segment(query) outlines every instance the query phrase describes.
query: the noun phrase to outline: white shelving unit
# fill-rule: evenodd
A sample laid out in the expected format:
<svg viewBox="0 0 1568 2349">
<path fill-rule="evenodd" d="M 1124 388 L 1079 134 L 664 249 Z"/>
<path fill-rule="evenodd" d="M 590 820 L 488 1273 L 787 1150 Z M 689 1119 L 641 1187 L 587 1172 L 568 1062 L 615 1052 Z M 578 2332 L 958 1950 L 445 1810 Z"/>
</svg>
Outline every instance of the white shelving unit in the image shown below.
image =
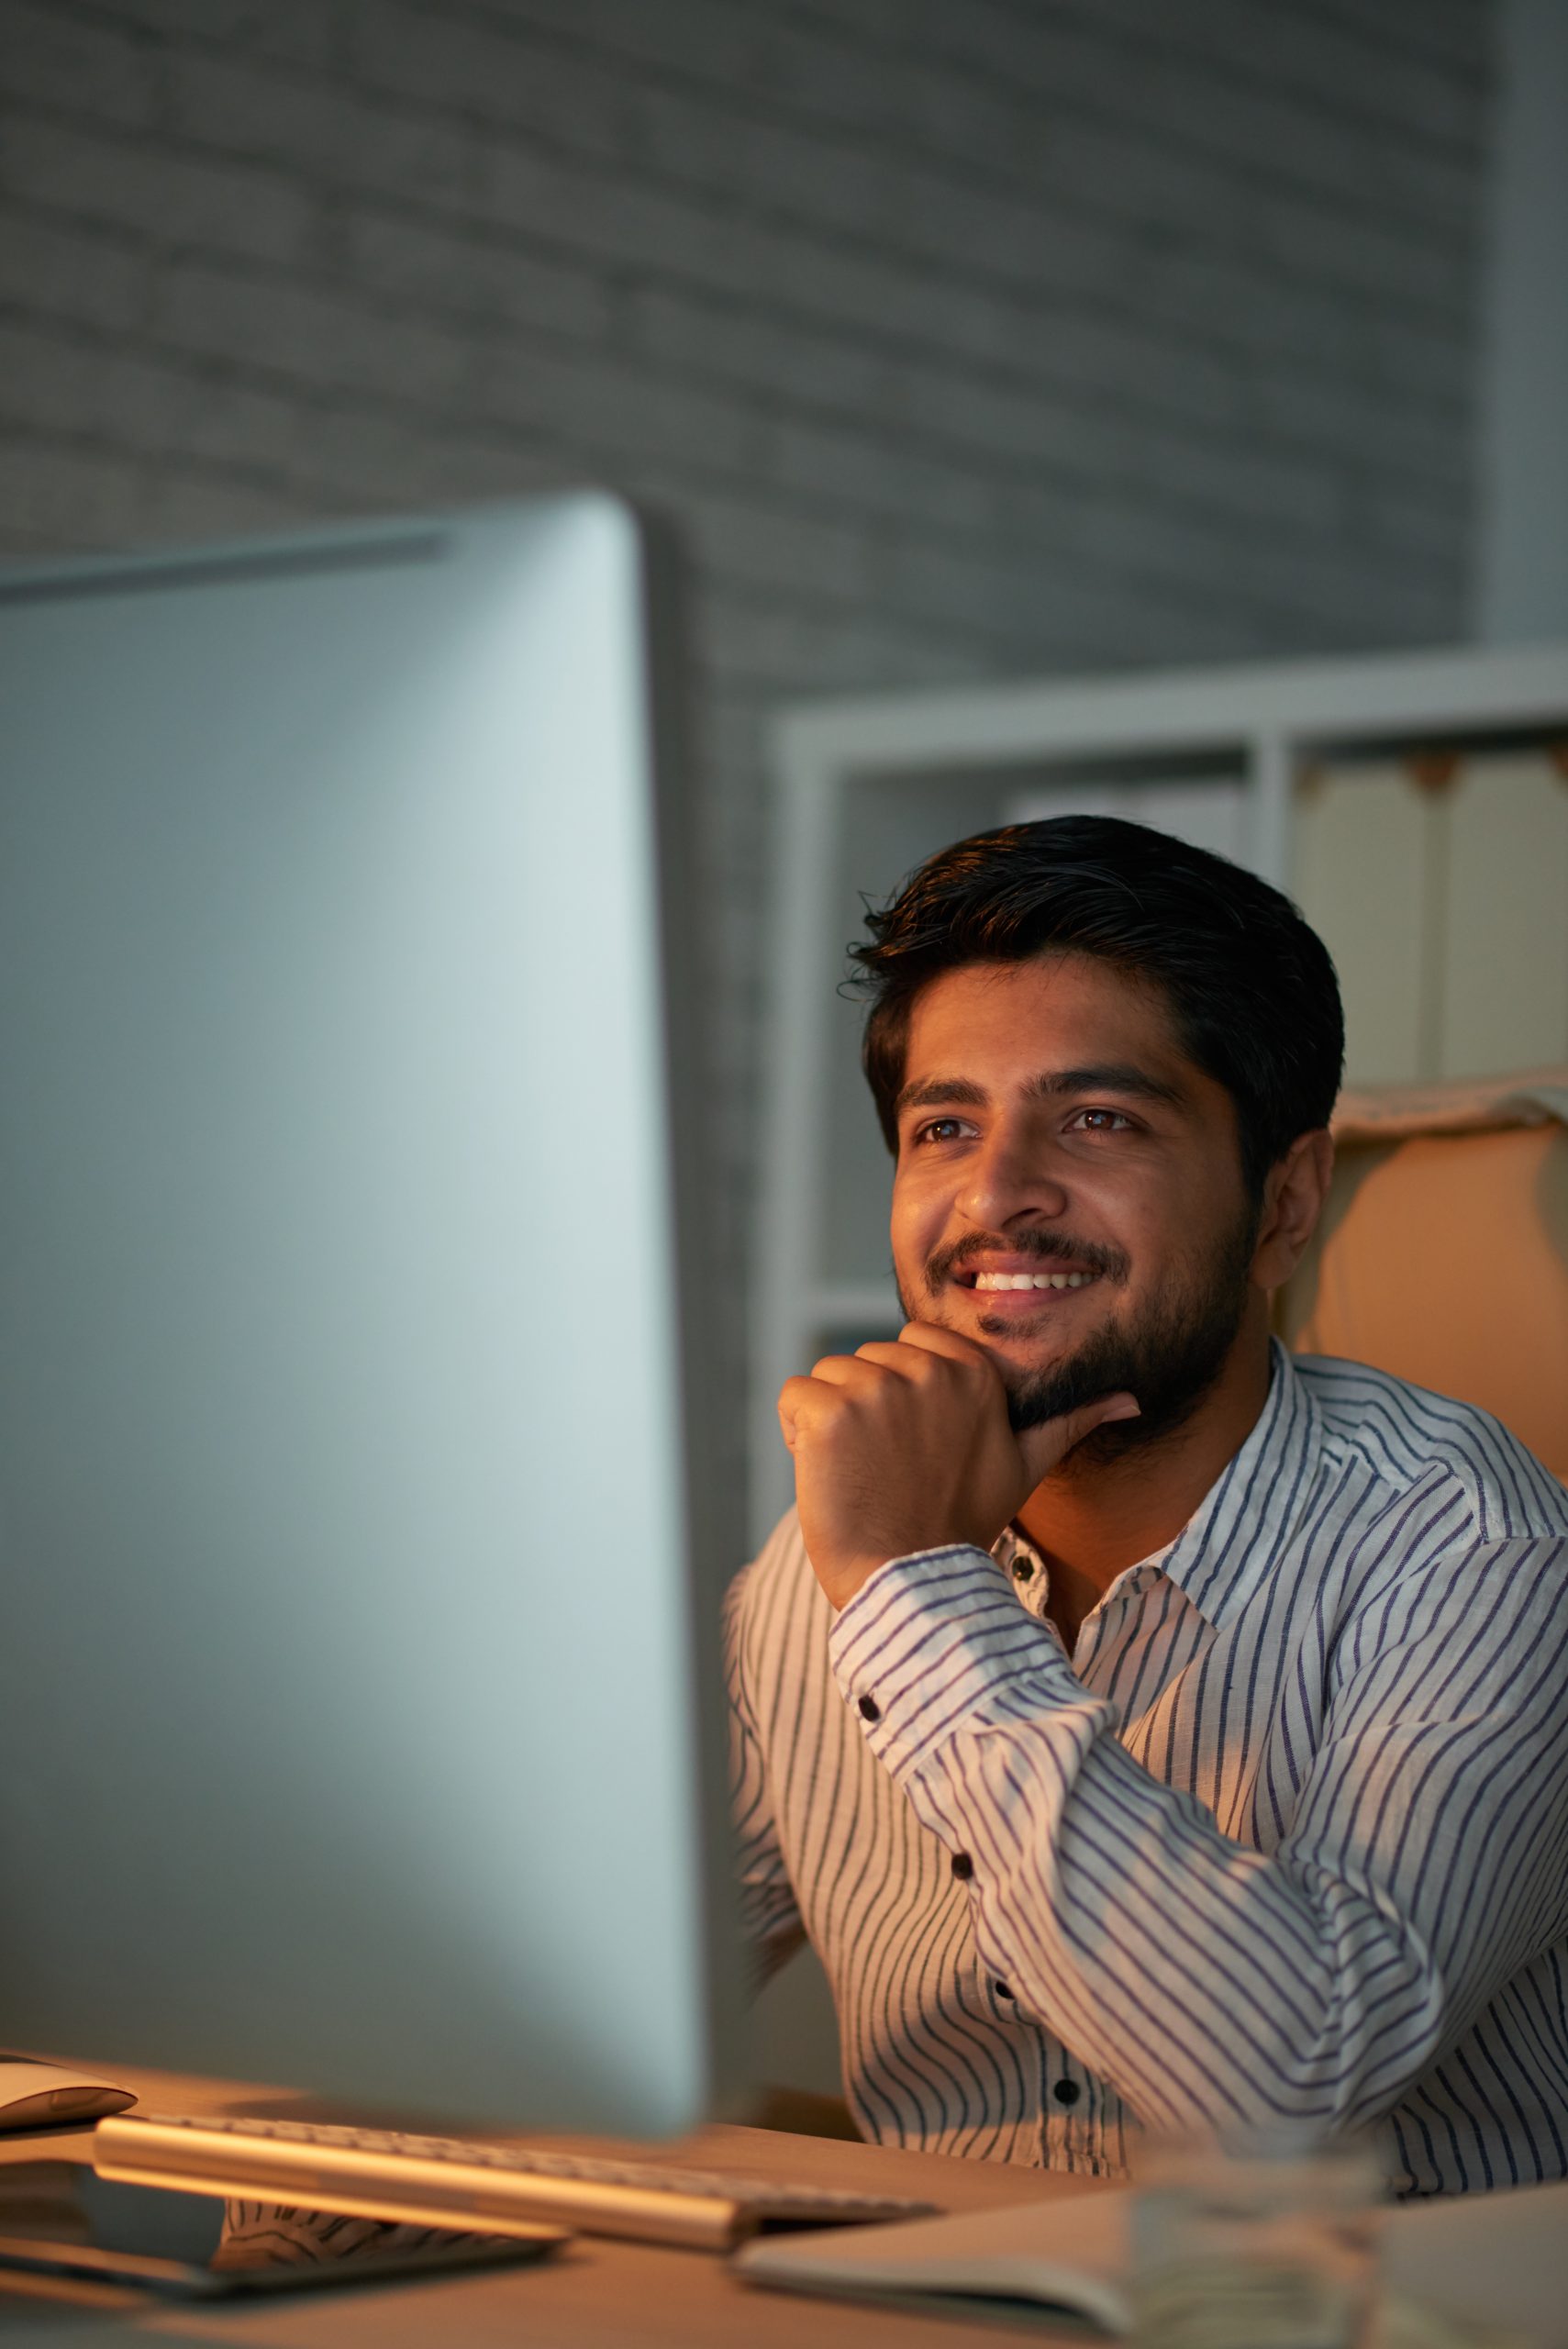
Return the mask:
<svg viewBox="0 0 1568 2349">
<path fill-rule="evenodd" d="M 773 1399 L 784 1378 L 819 1355 L 897 1327 L 885 1238 L 888 1163 L 859 1068 L 860 1003 L 840 995 L 849 941 L 864 934 L 862 898 L 878 904 L 920 860 L 946 842 L 1044 807 L 1110 806 L 1220 847 L 1284 887 L 1292 886 L 1297 778 L 1323 763 L 1462 751 L 1477 743 L 1546 742 L 1568 734 L 1568 646 L 1462 651 L 875 696 L 795 707 L 775 719 L 772 748 L 780 809 L 754 1372 L 753 1516 L 759 1540 L 791 1499 L 789 1464 L 777 1432 Z"/>
</svg>

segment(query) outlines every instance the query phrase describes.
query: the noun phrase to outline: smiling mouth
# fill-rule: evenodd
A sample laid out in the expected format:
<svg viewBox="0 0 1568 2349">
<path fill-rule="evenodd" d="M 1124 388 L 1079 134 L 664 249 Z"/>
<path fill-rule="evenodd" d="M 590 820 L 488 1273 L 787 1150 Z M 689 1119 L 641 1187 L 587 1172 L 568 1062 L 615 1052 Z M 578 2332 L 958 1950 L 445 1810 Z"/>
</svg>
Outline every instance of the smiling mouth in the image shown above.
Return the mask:
<svg viewBox="0 0 1568 2349">
<path fill-rule="evenodd" d="M 960 1274 L 956 1276 L 961 1286 L 983 1292 L 1077 1289 L 1092 1285 L 1100 1278 L 1099 1275 L 1086 1272 L 1015 1273 L 977 1271 L 972 1274 Z"/>
<path fill-rule="evenodd" d="M 1061 1295 L 1100 1286 L 1118 1287 L 1126 1284 L 1131 1267 L 1122 1251 L 1094 1245 L 1069 1233 L 1023 1232 L 1014 1234 L 973 1232 L 934 1252 L 925 1268 L 926 1291 L 933 1302 L 955 1290 L 973 1297 L 980 1312 L 995 1316 L 998 1329 L 1023 1321 L 1030 1313 L 1058 1313 Z"/>
</svg>

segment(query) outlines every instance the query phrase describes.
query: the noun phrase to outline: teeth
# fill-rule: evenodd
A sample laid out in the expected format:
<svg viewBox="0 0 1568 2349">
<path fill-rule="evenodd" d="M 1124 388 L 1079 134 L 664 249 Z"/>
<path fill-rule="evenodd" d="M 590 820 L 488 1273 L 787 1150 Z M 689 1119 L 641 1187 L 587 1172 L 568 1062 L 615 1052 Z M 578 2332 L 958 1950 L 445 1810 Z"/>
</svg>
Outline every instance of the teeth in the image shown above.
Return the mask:
<svg viewBox="0 0 1568 2349">
<path fill-rule="evenodd" d="M 992 1291 L 1043 1289 L 1076 1289 L 1089 1284 L 1095 1276 L 1084 1274 L 1012 1274 L 982 1272 L 976 1275 L 974 1284 L 975 1289 Z"/>
</svg>

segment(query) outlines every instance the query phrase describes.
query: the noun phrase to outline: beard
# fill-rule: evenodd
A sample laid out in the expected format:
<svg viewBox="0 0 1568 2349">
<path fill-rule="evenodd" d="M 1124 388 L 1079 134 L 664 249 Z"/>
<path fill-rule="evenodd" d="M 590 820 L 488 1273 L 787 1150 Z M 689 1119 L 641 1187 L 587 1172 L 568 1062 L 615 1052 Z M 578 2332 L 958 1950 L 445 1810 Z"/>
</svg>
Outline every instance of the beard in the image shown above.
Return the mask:
<svg viewBox="0 0 1568 2349">
<path fill-rule="evenodd" d="M 1258 1218 L 1250 1205 L 1199 1261 L 1169 1275 L 1130 1319 L 1103 1323 L 1066 1357 L 1036 1368 L 995 1356 L 1007 1393 L 1008 1421 L 1016 1432 L 1042 1424 L 1111 1392 L 1126 1390 L 1140 1404 L 1140 1417 L 1097 1429 L 1073 1447 L 1063 1466 L 1107 1464 L 1168 1437 L 1190 1419 L 1215 1386 L 1236 1341 L 1251 1295 L 1250 1271 Z M 981 1262 L 987 1253 L 1036 1254 L 1092 1271 L 1109 1286 L 1125 1283 L 1129 1267 L 1126 1255 L 1057 1234 L 973 1237 L 934 1257 L 927 1269 L 928 1286 L 936 1295 L 948 1273 L 962 1262 Z M 984 1338 L 1018 1338 L 1016 1323 L 999 1316 L 980 1318 L 976 1328 Z"/>
</svg>

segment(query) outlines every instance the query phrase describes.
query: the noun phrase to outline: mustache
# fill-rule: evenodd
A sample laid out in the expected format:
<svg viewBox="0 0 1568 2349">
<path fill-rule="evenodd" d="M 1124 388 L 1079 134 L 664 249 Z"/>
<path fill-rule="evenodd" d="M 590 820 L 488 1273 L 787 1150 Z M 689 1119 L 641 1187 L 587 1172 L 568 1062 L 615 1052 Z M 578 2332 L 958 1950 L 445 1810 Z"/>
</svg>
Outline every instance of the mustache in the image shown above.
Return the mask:
<svg viewBox="0 0 1568 2349">
<path fill-rule="evenodd" d="M 1029 1230 L 1010 1235 L 971 1233 L 938 1251 L 928 1262 L 924 1272 L 928 1286 L 933 1293 L 954 1273 L 973 1266 L 983 1267 L 986 1258 L 1001 1255 L 1029 1256 L 1045 1259 L 1115 1281 L 1125 1280 L 1130 1264 L 1124 1252 L 1077 1239 L 1072 1235 Z"/>
</svg>

